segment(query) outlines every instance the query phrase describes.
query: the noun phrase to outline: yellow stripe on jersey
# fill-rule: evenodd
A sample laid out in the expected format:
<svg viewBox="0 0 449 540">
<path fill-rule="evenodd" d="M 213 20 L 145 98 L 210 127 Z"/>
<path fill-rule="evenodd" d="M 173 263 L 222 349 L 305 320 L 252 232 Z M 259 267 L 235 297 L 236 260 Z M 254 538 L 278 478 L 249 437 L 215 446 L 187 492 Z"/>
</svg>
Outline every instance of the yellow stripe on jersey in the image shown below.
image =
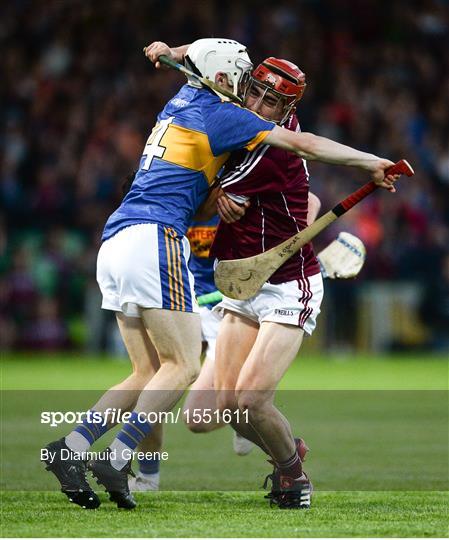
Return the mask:
<svg viewBox="0 0 449 540">
<path fill-rule="evenodd" d="M 245 147 L 248 151 L 251 151 L 255 149 L 271 132 L 272 131 L 261 131 L 253 140 L 248 143 Z"/>
<path fill-rule="evenodd" d="M 212 184 L 216 175 L 229 156 L 229 152 L 215 158 L 210 147 L 208 136 L 204 133 L 173 124 L 170 124 L 160 142 L 160 146 L 165 147 L 165 151 L 161 159 L 183 167 L 204 173 L 209 184 Z"/>
<path fill-rule="evenodd" d="M 170 309 L 172 310 L 175 308 L 174 299 L 173 283 L 172 278 L 171 255 L 170 244 L 170 238 L 168 230 L 165 226 L 164 229 L 165 243 L 166 247 L 167 261 L 169 281 L 169 291 L 171 304 L 170 305 Z"/>
</svg>

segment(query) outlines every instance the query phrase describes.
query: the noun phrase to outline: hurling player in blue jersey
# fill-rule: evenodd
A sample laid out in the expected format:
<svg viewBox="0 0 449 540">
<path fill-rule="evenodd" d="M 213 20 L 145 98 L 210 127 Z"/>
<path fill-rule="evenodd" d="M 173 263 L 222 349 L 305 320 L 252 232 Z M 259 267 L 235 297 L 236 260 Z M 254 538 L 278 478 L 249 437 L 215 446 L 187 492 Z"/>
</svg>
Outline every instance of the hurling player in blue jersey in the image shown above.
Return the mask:
<svg viewBox="0 0 449 540">
<path fill-rule="evenodd" d="M 133 373 L 104 394 L 88 413 L 82 424 L 66 437 L 47 445 L 47 469 L 55 474 L 69 500 L 85 508 L 97 508 L 101 502 L 86 480 L 86 458 L 90 446 L 114 425 L 109 415 L 111 408 L 127 412 L 116 437 L 107 450 L 88 464 L 97 481 L 104 486 L 119 508 L 133 508 L 136 504 L 129 491 L 128 478 L 133 452 L 137 446 L 154 428 L 148 416 L 171 410 L 188 386 L 198 375 L 200 367 L 201 332 L 199 315 L 193 292 L 193 277 L 187 267 L 190 249 L 185 234 L 197 208 L 205 199 L 216 174 L 233 150 L 241 148 L 252 150 L 262 142 L 289 150 L 307 159 L 357 167 L 366 170 L 378 185 L 394 191 L 395 176 L 384 177 L 384 171 L 392 162 L 308 133 L 294 133 L 283 129 L 251 112 L 223 99 L 197 82 L 189 81 L 164 107 L 147 141 L 134 182 L 120 206 L 109 218 L 104 229 L 97 265 L 97 279 L 103 296 L 102 307 L 116 312 L 118 325 L 132 363 Z M 228 91 L 239 94 L 252 66 L 244 45 L 228 39 L 202 39 L 185 48 L 174 50 L 159 42 L 146 47 L 146 55 L 155 63 L 162 53 L 180 61 L 184 56 L 190 67 Z"/>
</svg>

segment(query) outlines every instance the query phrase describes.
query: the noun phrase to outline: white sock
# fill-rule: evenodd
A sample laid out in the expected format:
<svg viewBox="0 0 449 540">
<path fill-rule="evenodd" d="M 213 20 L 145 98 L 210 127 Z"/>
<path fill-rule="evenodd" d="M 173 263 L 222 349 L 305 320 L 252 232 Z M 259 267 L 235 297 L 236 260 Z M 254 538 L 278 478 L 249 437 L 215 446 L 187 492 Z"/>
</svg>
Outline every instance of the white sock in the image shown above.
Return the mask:
<svg viewBox="0 0 449 540">
<path fill-rule="evenodd" d="M 83 453 L 87 451 L 90 447 L 90 443 L 83 435 L 76 431 L 72 431 L 69 435 L 65 437 L 65 442 L 68 448 L 73 451 Z"/>
<path fill-rule="evenodd" d="M 124 456 L 124 452 L 126 450 L 125 456 L 128 455 L 134 450 L 116 438 L 111 444 L 109 448 L 113 452 L 112 456 L 116 455 L 113 459 L 111 456 L 111 464 L 115 469 L 119 471 L 127 464 L 129 460 Z"/>
</svg>

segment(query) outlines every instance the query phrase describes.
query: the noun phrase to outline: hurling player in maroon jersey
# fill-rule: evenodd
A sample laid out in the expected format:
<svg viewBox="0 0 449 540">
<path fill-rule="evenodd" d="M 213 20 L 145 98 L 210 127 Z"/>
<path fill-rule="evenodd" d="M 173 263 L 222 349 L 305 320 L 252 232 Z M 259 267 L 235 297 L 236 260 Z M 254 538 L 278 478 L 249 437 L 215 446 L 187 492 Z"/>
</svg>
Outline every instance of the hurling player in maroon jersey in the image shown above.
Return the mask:
<svg viewBox="0 0 449 540">
<path fill-rule="evenodd" d="M 270 456 L 274 464 L 274 469 L 271 497 L 281 508 L 306 508 L 310 506 L 311 485 L 307 476 L 302 469 L 302 462 L 306 449 L 303 441 L 294 439 L 288 421 L 273 404 L 275 389 L 300 348 L 305 333 L 310 335 L 314 330 L 323 294 L 323 286 L 319 265 L 310 242 L 278 269 L 254 297 L 244 302 L 225 298 L 217 307 L 225 312 L 218 334 L 215 370 L 215 385 L 219 409 L 247 411 L 248 422 L 240 415 L 241 422 L 234 422 L 233 426 L 240 435 L 254 442 Z M 232 157 L 232 165 L 221 179 L 221 186 L 226 195 L 240 202 L 251 201 L 242 219 L 234 222 L 227 218 L 228 206 L 225 200 L 219 200 L 218 205 L 223 220 L 219 225 L 211 253 L 219 259 L 235 259 L 253 256 L 271 248 L 307 226 L 309 189 L 309 176 L 305 159 L 281 149 L 263 145 L 253 152 L 239 152 Z M 300 132 L 295 112 L 296 104 L 301 99 L 306 86 L 304 73 L 295 65 L 285 60 L 269 58 L 255 69 L 246 92 L 246 106 L 266 119 L 274 120 L 286 130 Z"/>
<path fill-rule="evenodd" d="M 270 313 L 260 313 L 255 320 L 238 315 L 238 310 L 224 305 L 226 318 L 233 317 L 239 322 L 239 328 L 246 331 L 245 342 L 229 371 L 235 373 L 235 378 L 221 376 L 226 369 L 216 374 L 218 389 L 231 389 L 233 399 L 221 399 L 220 407 L 249 410 L 252 423 L 255 418 L 258 430 L 248 430 L 248 425 L 236 429 L 243 435 L 257 443 L 272 457 L 276 464 L 276 482 L 283 485 L 282 495 L 278 499 L 280 507 L 302 507 L 310 505 L 310 483 L 302 473 L 301 460 L 305 447 L 299 445 L 299 457 L 288 427 L 276 413 L 276 431 L 268 438 L 256 419 L 263 419 L 270 401 L 248 403 L 257 384 L 257 371 L 263 370 L 266 359 L 276 357 L 278 362 L 271 367 L 271 380 L 267 369 L 261 389 L 272 396 L 275 386 L 301 344 L 303 330 L 311 334 L 322 296 L 322 283 L 316 259 L 310 249 L 303 248 L 298 261 L 296 256 L 288 267 L 280 270 L 273 278 L 273 284 L 265 284 L 276 288 L 270 300 Z M 249 105 L 264 116 L 266 107 L 271 109 L 270 117 L 278 123 L 288 124 L 288 130 L 276 124 L 253 153 L 245 156 L 240 168 L 225 177 L 224 191 L 242 199 L 258 197 L 249 184 L 244 190 L 239 187 L 251 179 L 251 173 L 261 160 L 272 155 L 266 144 L 281 148 L 279 156 L 284 160 L 284 176 L 277 187 L 286 211 L 277 225 L 276 209 L 281 199 L 269 204 L 271 195 L 264 201 L 258 198 L 249 209 L 260 207 L 258 216 L 250 211 L 247 220 L 253 215 L 254 221 L 245 223 L 254 227 L 253 232 L 259 241 L 255 242 L 243 234 L 240 243 L 241 251 L 263 250 L 278 242 L 275 224 L 283 234 L 292 229 L 296 232 L 307 215 L 302 195 L 307 192 L 307 174 L 301 174 L 299 180 L 293 181 L 299 173 L 300 165 L 307 172 L 302 158 L 358 167 L 368 171 L 376 184 L 394 192 L 393 182 L 398 178 L 391 175 L 385 177 L 384 172 L 391 162 L 312 134 L 295 132 L 294 117 L 290 121 L 296 101 L 302 96 L 305 84 L 298 76 L 287 72 L 274 62 L 266 71 L 259 95 L 256 83 L 252 84 L 248 95 Z M 270 336 L 273 329 L 280 348 L 271 355 L 270 346 L 266 347 L 267 356 L 258 359 L 253 381 L 251 369 L 256 366 L 248 354 L 253 345 Z M 164 53 L 178 61 L 183 61 L 166 44 L 157 41 L 144 49 L 147 57 L 157 65 L 159 56 Z M 266 159 L 267 180 L 277 173 L 274 161 L 269 167 Z M 278 296 L 282 289 L 282 300 L 293 301 L 292 310 L 285 302 L 273 303 L 273 296 Z M 223 240 L 222 245 L 227 252 L 234 248 Z M 248 381 L 245 377 L 249 373 L 249 391 L 241 391 Z M 228 127 L 225 121 L 219 127 L 223 134 Z M 292 84 L 300 94 L 290 92 Z M 222 80 L 217 72 L 215 81 Z M 286 151 L 295 153 L 292 158 Z M 270 103 L 272 95 L 276 101 Z"/>
</svg>

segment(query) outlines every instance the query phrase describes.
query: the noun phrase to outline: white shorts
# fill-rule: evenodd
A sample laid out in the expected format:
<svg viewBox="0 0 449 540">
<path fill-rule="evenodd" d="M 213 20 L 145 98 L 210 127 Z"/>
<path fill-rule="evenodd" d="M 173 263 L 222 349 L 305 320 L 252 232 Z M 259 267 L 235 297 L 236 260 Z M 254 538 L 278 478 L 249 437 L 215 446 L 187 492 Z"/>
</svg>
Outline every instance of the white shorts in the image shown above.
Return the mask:
<svg viewBox="0 0 449 540">
<path fill-rule="evenodd" d="M 322 277 L 320 273 L 309 277 L 278 284 L 265 283 L 256 295 L 248 300 L 234 300 L 226 297 L 213 309 L 219 311 L 228 310 L 242 315 L 260 324 L 265 321 L 294 325 L 304 329 L 307 334 L 311 335 L 316 326 L 316 319 L 319 313 L 324 291 Z"/>
<path fill-rule="evenodd" d="M 216 341 L 218 333 L 219 325 L 223 317 L 217 312 L 215 312 L 205 306 L 200 306 L 200 311 L 202 334 L 202 341 L 207 342 L 206 356 L 213 360 L 215 359 L 215 353 Z"/>
<path fill-rule="evenodd" d="M 139 224 L 124 228 L 111 238 L 103 242 L 98 254 L 97 265 L 97 280 L 103 296 L 101 308 L 121 312 L 130 317 L 140 317 L 139 308 L 159 308 L 177 311 L 199 312 L 194 292 L 194 279 L 186 264 L 190 255 L 190 247 L 187 238 L 180 236 L 171 228 L 156 224 Z"/>
</svg>

